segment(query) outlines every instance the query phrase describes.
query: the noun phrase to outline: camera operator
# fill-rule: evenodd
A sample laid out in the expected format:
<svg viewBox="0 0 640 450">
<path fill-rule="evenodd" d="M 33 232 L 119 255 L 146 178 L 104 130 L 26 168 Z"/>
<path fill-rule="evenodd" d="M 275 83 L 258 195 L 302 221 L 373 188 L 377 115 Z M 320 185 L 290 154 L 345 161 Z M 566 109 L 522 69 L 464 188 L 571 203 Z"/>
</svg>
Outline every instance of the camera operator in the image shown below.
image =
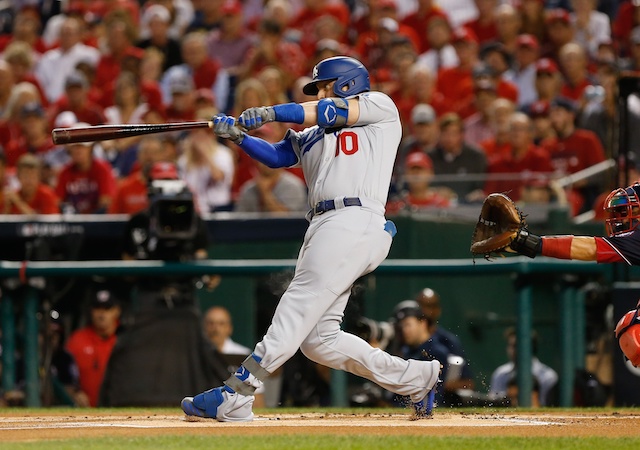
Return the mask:
<svg viewBox="0 0 640 450">
<path fill-rule="evenodd" d="M 135 280 L 132 322 L 114 348 L 103 387 L 101 404 L 105 406 L 169 406 L 180 401 L 184 392 L 196 392 L 221 382 L 229 376 L 223 358 L 204 337 L 195 291 L 195 278 L 189 275 L 174 275 L 161 277 L 140 277 Z M 205 259 L 209 242 L 204 221 L 197 213 L 191 192 L 179 177 L 175 163 L 156 162 L 149 169 L 149 207 L 130 218 L 125 228 L 123 260 L 140 260 L 189 261 Z"/>
</svg>

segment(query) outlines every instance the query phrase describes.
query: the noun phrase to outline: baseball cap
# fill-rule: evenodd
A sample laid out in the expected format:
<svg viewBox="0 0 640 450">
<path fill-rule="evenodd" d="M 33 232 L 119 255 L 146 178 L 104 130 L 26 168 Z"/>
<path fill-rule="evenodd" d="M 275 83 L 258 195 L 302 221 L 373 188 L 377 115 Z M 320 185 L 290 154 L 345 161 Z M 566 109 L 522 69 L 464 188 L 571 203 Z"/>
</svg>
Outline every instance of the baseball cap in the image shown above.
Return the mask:
<svg viewBox="0 0 640 450">
<path fill-rule="evenodd" d="M 44 117 L 45 113 L 40 103 L 36 102 L 28 102 L 21 107 L 20 113 L 20 117 L 35 116 L 40 117 Z"/>
<path fill-rule="evenodd" d="M 535 50 L 539 50 L 539 44 L 538 40 L 534 35 L 528 34 L 522 34 L 517 37 L 516 43 L 517 47 L 524 47 L 529 48 Z"/>
<path fill-rule="evenodd" d="M 86 78 L 82 72 L 75 70 L 68 75 L 65 80 L 65 88 L 76 87 L 81 87 L 85 88 L 88 87 L 88 82 Z"/>
<path fill-rule="evenodd" d="M 116 298 L 112 295 L 110 291 L 106 290 L 99 290 L 96 294 L 91 303 L 91 308 L 96 308 L 109 309 L 118 305 L 119 303 Z"/>
<path fill-rule="evenodd" d="M 335 52 L 340 52 L 342 48 L 341 44 L 336 40 L 329 38 L 323 38 L 316 43 L 315 48 L 315 52 L 318 53 L 328 50 Z"/>
<path fill-rule="evenodd" d="M 561 22 L 565 24 L 570 24 L 570 18 L 569 14 L 565 9 L 559 8 L 555 8 L 547 11 L 545 21 L 548 24 L 555 22 Z"/>
<path fill-rule="evenodd" d="M 54 122 L 54 128 L 66 128 L 70 127 L 78 121 L 77 116 L 71 111 L 63 111 L 56 116 Z"/>
<path fill-rule="evenodd" d="M 550 105 L 548 101 L 543 100 L 539 100 L 532 103 L 529 107 L 528 115 L 532 118 L 546 117 L 549 115 Z"/>
<path fill-rule="evenodd" d="M 223 15 L 233 15 L 242 14 L 243 10 L 242 5 L 239 1 L 235 0 L 226 0 L 222 6 L 221 11 Z"/>
<path fill-rule="evenodd" d="M 540 58 L 536 63 L 536 73 L 557 73 L 559 70 L 557 65 L 552 59 L 548 58 Z"/>
<path fill-rule="evenodd" d="M 175 164 L 171 162 L 155 162 L 152 166 L 149 173 L 149 178 L 152 180 L 178 180 L 179 178 L 177 168 Z"/>
<path fill-rule="evenodd" d="M 149 24 L 153 19 L 157 19 L 167 23 L 171 23 L 171 15 L 169 11 L 165 6 L 158 4 L 154 4 L 146 8 L 142 16 L 141 21 L 142 24 Z"/>
<path fill-rule="evenodd" d="M 398 31 L 399 27 L 398 23 L 397 21 L 393 19 L 388 17 L 384 17 L 379 20 L 378 25 L 383 29 L 392 33 L 396 33 Z"/>
<path fill-rule="evenodd" d="M 468 28 L 463 26 L 464 27 L 457 28 L 454 32 L 452 38 L 452 43 L 458 43 L 462 42 L 467 43 L 473 43 L 478 44 L 478 39 L 476 35 L 473 31 Z"/>
<path fill-rule="evenodd" d="M 497 92 L 497 88 L 496 83 L 488 79 L 478 79 L 474 84 L 474 90 L 477 91 L 488 91 Z"/>
<path fill-rule="evenodd" d="M 577 106 L 575 102 L 571 99 L 563 96 L 558 96 L 553 99 L 550 106 L 553 107 L 559 107 L 571 112 L 575 113 L 577 110 Z"/>
<path fill-rule="evenodd" d="M 191 92 L 194 88 L 194 84 L 192 78 L 188 74 L 179 72 L 175 72 L 171 74 L 169 81 L 169 89 L 171 93 L 186 93 Z"/>
<path fill-rule="evenodd" d="M 393 314 L 393 318 L 398 322 L 404 319 L 409 317 L 424 318 L 424 314 L 420 306 L 416 301 L 412 300 L 406 300 L 399 303 L 394 307 Z"/>
<path fill-rule="evenodd" d="M 490 65 L 485 63 L 480 63 L 473 68 L 472 73 L 473 78 L 490 77 L 492 78 L 497 76 L 496 70 Z"/>
<path fill-rule="evenodd" d="M 411 115 L 411 119 L 412 123 L 416 124 L 433 123 L 436 119 L 436 115 L 435 111 L 432 106 L 423 103 L 421 104 L 417 104 L 412 110 Z"/>
<path fill-rule="evenodd" d="M 433 166 L 431 158 L 423 152 L 412 152 L 407 156 L 405 160 L 405 164 L 406 168 L 417 167 L 428 169 L 432 169 Z"/>
</svg>

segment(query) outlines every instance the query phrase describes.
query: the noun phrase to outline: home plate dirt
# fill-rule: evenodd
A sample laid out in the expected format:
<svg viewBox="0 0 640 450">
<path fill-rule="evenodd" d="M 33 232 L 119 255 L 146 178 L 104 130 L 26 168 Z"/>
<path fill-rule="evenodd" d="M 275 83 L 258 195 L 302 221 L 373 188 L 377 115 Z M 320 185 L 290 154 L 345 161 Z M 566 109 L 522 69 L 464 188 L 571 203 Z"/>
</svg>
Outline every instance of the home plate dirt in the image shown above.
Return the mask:
<svg viewBox="0 0 640 450">
<path fill-rule="evenodd" d="M 21 415 L 18 409 L 0 411 L 0 441 L 29 441 L 104 436 L 149 436 L 163 434 L 244 434 L 262 434 L 265 427 L 271 428 L 270 433 L 293 434 L 338 434 L 429 435 L 450 436 L 470 435 L 481 436 L 604 436 L 619 437 L 640 435 L 640 413 L 629 409 L 622 412 L 587 412 L 578 409 L 574 414 L 569 409 L 557 413 L 508 410 L 497 413 L 469 413 L 462 410 L 449 410 L 438 412 L 430 419 L 411 421 L 409 414 L 379 414 L 373 413 L 351 414 L 336 413 L 258 414 L 253 422 L 241 423 L 221 423 L 214 420 L 189 418 L 181 414 L 163 415 L 142 412 L 126 414 L 108 410 L 82 411 L 77 414 L 43 411 Z"/>
</svg>

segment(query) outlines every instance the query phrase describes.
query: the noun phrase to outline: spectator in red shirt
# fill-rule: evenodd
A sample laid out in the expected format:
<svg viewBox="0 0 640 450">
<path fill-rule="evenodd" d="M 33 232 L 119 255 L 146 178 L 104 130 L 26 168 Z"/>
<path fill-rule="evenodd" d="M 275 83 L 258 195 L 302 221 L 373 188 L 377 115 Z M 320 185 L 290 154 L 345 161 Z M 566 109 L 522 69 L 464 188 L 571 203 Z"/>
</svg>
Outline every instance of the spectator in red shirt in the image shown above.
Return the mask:
<svg viewBox="0 0 640 450">
<path fill-rule="evenodd" d="M 57 214 L 60 212 L 59 205 L 59 200 L 51 188 L 41 182 L 41 162 L 36 156 L 29 154 L 22 155 L 17 163 L 17 178 L 21 187 L 17 190 L 10 190 L 5 193 L 5 199 L 4 206 L 6 214 Z"/>
<path fill-rule="evenodd" d="M 437 80 L 436 91 L 440 93 L 447 102 L 447 107 L 446 112 L 464 113 L 467 110 L 467 115 L 463 115 L 463 119 L 469 115 L 469 106 L 473 101 L 473 92 L 474 94 L 472 71 L 478 62 L 478 42 L 477 38 L 473 32 L 466 28 L 461 28 L 454 31 L 453 44 L 459 60 L 459 64 L 453 68 L 443 69 L 437 74 Z"/>
<path fill-rule="evenodd" d="M 449 22 L 446 16 L 434 15 L 427 23 L 423 33 L 426 37 L 429 49 L 419 55 L 418 61 L 431 69 L 436 75 L 441 69 L 455 67 L 459 62 L 456 51 L 452 43 L 453 31 Z"/>
<path fill-rule="evenodd" d="M 492 103 L 490 107 L 489 115 L 491 122 L 491 126 L 493 133 L 492 137 L 479 143 L 480 147 L 483 149 L 489 163 L 495 158 L 510 152 L 509 134 L 510 122 L 512 116 L 516 109 L 516 104 L 505 98 L 496 98 Z"/>
<path fill-rule="evenodd" d="M 474 0 L 476 6 L 478 11 L 478 17 L 462 25 L 474 31 L 480 44 L 482 44 L 497 40 L 498 35 L 497 31 L 495 13 L 498 6 L 498 0 Z"/>
<path fill-rule="evenodd" d="M 84 74 L 77 70 L 68 75 L 65 81 L 65 94 L 58 101 L 54 103 L 50 109 L 49 116 L 52 122 L 57 115 L 64 111 L 70 111 L 74 113 L 78 121 L 88 123 L 91 125 L 101 125 L 106 123 L 106 120 L 103 108 L 89 99 L 89 83 Z"/>
<path fill-rule="evenodd" d="M 303 0 L 304 5 L 295 17 L 290 22 L 290 27 L 299 30 L 301 38 L 300 44 L 303 51 L 309 56 L 315 51 L 315 43 L 319 40 L 329 36 L 322 36 L 318 35 L 318 31 L 327 16 L 334 20 L 329 21 L 336 35 L 332 37 L 341 42 L 346 42 L 346 34 L 347 28 L 350 18 L 350 13 L 348 8 L 342 0 L 335 1 L 323 0 Z"/>
<path fill-rule="evenodd" d="M 518 45 L 518 37 L 521 31 L 522 21 L 519 11 L 513 6 L 505 3 L 497 7 L 495 15 L 497 35 L 497 41 L 503 45 L 509 55 L 514 56 Z"/>
<path fill-rule="evenodd" d="M 551 59 L 558 60 L 558 52 L 564 45 L 574 40 L 575 31 L 571 23 L 569 13 L 563 9 L 552 9 L 547 12 L 545 20 L 547 32 L 547 37 L 545 45 L 543 47 L 542 55 Z"/>
<path fill-rule="evenodd" d="M 557 135 L 555 141 L 549 142 L 547 146 L 550 152 L 555 172 L 560 175 L 569 175 L 604 161 L 604 150 L 596 134 L 589 130 L 579 129 L 575 127 L 575 117 L 577 110 L 575 102 L 566 98 L 558 97 L 551 103 L 550 118 Z M 594 182 L 587 180 L 575 182 L 573 189 L 576 193 L 573 212 L 578 213 L 590 209 L 595 198 L 602 189 Z"/>
<path fill-rule="evenodd" d="M 67 342 L 66 348 L 73 355 L 79 370 L 80 389 L 88 395 L 90 406 L 95 407 L 99 405 L 99 396 L 107 365 L 117 338 L 117 334 L 120 324 L 121 308 L 118 302 L 109 291 L 101 290 L 96 293 L 95 299 L 91 302 L 90 319 L 90 324 L 72 333 Z"/>
<path fill-rule="evenodd" d="M 451 199 L 438 190 L 431 187 L 430 183 L 434 175 L 433 164 L 430 158 L 427 154 L 420 152 L 414 152 L 409 154 L 404 162 L 405 168 L 405 189 L 387 203 L 386 210 L 388 214 L 393 214 L 403 210 L 415 211 L 426 208 L 433 207 L 443 208 L 451 206 Z"/>
<path fill-rule="evenodd" d="M 11 141 L 4 149 L 9 166 L 15 166 L 20 157 L 28 153 L 35 154 L 41 157 L 54 148 L 54 146 L 49 129 L 44 110 L 38 102 L 28 102 L 21 108 L 19 117 L 20 135 L 17 139 Z"/>
<path fill-rule="evenodd" d="M 16 83 L 14 73 L 10 64 L 4 60 L 0 60 L 0 115 L 5 117 L 11 112 L 8 111 L 9 101 L 13 88 Z"/>
<path fill-rule="evenodd" d="M 116 182 L 109 164 L 93 156 L 93 143 L 68 144 L 67 149 L 72 160 L 60 172 L 56 189 L 56 193 L 63 203 L 63 210 L 71 207 L 76 214 L 99 214 L 107 211 L 115 192 Z M 88 124 L 80 122 L 73 127 L 89 126 Z"/>
<path fill-rule="evenodd" d="M 543 100 L 539 100 L 530 105 L 527 112 L 533 123 L 534 127 L 534 143 L 539 146 L 546 148 L 549 148 L 550 143 L 556 139 L 556 133 L 551 123 L 550 116 L 550 102 Z"/>
<path fill-rule="evenodd" d="M 448 24 L 448 18 L 446 12 L 442 10 L 435 0 L 419 0 L 416 11 L 406 16 L 401 22 L 403 24 L 410 27 L 417 32 L 420 39 L 420 46 L 417 51 L 420 53 L 425 53 L 431 48 L 428 37 L 427 31 L 431 23 L 431 19 L 438 17 L 442 17 Z"/>
<path fill-rule="evenodd" d="M 17 13 L 13 21 L 13 28 L 12 33 L 0 36 L 0 52 L 4 51 L 8 45 L 14 42 L 24 42 L 30 46 L 33 50 L 40 54 L 42 54 L 49 49 L 40 36 L 40 24 L 38 12 L 34 9 L 30 8 L 24 8 Z"/>
<path fill-rule="evenodd" d="M 562 83 L 562 77 L 556 64 L 552 59 L 546 58 L 542 58 L 536 62 L 536 75 L 535 84 L 538 100 L 550 102 L 559 95 L 560 90 Z"/>
<path fill-rule="evenodd" d="M 544 41 L 546 28 L 545 19 L 545 0 L 521 0 L 519 8 L 522 20 L 522 24 L 520 33 L 525 34 L 530 34 L 536 37 L 539 43 Z"/>
<path fill-rule="evenodd" d="M 476 67 L 473 72 L 474 79 L 483 78 L 487 78 L 495 83 L 498 97 L 506 98 L 515 103 L 518 103 L 519 94 L 517 85 L 504 77 L 509 70 L 512 64 L 512 58 L 501 43 L 486 44 L 480 51 L 480 56 L 483 64 Z"/>
<path fill-rule="evenodd" d="M 583 95 L 587 86 L 596 84 L 590 77 L 588 73 L 588 56 L 585 49 L 575 42 L 572 42 L 565 45 L 560 49 L 559 56 L 559 60 L 562 71 L 565 80 L 560 91 L 560 95 L 570 99 L 577 103 L 580 111 L 584 105 L 584 99 Z"/>
<path fill-rule="evenodd" d="M 96 76 L 94 82 L 94 86 L 103 90 L 104 94 L 98 103 L 103 107 L 112 106 L 114 101 L 113 96 L 114 89 L 113 85 L 120 74 L 124 59 L 131 54 L 131 48 L 137 40 L 137 31 L 133 22 L 129 15 L 125 12 L 121 10 L 114 10 L 105 17 L 106 35 L 105 34 L 108 52 L 103 54 L 98 62 L 96 69 Z"/>
<path fill-rule="evenodd" d="M 2 55 L 2 57 L 11 67 L 15 83 L 28 82 L 34 85 L 37 89 L 42 99 L 43 106 L 47 106 L 48 104 L 42 87 L 34 74 L 34 69 L 35 57 L 33 49 L 27 43 L 19 41 L 15 41 L 8 45 Z"/>
<path fill-rule="evenodd" d="M 170 97 L 170 99 L 165 110 L 166 120 L 172 122 L 193 121 L 195 117 L 195 109 L 194 105 L 195 99 L 195 87 L 192 78 L 187 74 L 181 71 L 168 71 L 169 78 L 165 80 Z"/>
<path fill-rule="evenodd" d="M 490 161 L 488 168 L 488 178 L 483 191 L 487 194 L 497 192 L 509 192 L 509 196 L 515 201 L 519 201 L 527 189 L 536 189 L 541 185 L 545 185 L 553 169 L 548 151 L 537 147 L 533 142 L 533 126 L 529 117 L 525 113 L 517 112 L 511 116 L 509 126 L 509 140 L 510 152 L 502 154 Z M 512 175 L 512 178 L 504 178 L 504 175 Z"/>
<path fill-rule="evenodd" d="M 149 203 L 147 186 L 149 181 L 147 173 L 151 167 L 155 162 L 166 161 L 167 157 L 163 141 L 159 138 L 154 136 L 144 136 L 140 142 L 138 147 L 137 162 L 137 169 L 121 181 L 118 186 L 112 202 L 109 207 L 108 214 L 127 214 L 131 215 L 141 211 L 148 207 Z"/>
<path fill-rule="evenodd" d="M 477 79 L 474 83 L 475 92 L 474 101 L 475 112 L 464 120 L 464 138 L 466 142 L 480 143 L 495 136 L 495 132 L 492 121 L 492 115 L 493 105 L 497 97 L 497 91 L 495 83 L 491 80 L 487 79 Z"/>
</svg>

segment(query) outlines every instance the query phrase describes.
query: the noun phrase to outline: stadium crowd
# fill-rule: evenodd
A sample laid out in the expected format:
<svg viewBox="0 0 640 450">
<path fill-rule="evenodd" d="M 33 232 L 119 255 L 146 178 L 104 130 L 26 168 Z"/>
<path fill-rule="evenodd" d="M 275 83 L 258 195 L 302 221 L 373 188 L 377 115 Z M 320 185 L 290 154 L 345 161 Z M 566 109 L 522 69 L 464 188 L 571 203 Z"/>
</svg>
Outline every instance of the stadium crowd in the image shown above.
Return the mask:
<svg viewBox="0 0 640 450">
<path fill-rule="evenodd" d="M 62 147 L 51 142 L 51 128 L 87 125 L 208 120 L 216 111 L 236 115 L 248 107 L 306 100 L 300 90 L 317 61 L 336 54 L 358 57 L 370 71 L 373 89 L 389 93 L 399 108 L 405 133 L 390 194 L 389 212 L 481 201 L 489 191 L 509 191 L 516 201 L 555 201 L 561 193 L 549 187 L 549 180 L 571 174 L 616 155 L 616 80 L 623 71 L 635 71 L 640 64 L 640 8 L 633 1 L 565 0 L 462 0 L 451 3 L 433 0 L 128 0 L 19 0 L 0 10 L 0 143 L 2 147 L 0 211 L 8 214 L 59 213 L 134 213 L 146 207 L 146 168 L 155 161 L 173 161 L 195 194 L 200 212 L 227 211 L 296 211 L 308 208 L 299 193 L 305 190 L 300 170 L 269 173 L 227 141 L 224 146 L 204 131 L 163 135 L 157 138 L 130 138 Z M 591 209 L 596 196 L 610 187 L 598 180 L 578 183 L 564 193 L 575 214 Z M 287 127 L 274 123 L 255 132 L 274 142 L 281 139 Z M 637 130 L 630 130 L 629 149 L 639 149 Z M 26 181 L 39 172 L 40 184 Z M 629 110 L 633 117 L 640 114 L 635 106 Z"/>
</svg>

